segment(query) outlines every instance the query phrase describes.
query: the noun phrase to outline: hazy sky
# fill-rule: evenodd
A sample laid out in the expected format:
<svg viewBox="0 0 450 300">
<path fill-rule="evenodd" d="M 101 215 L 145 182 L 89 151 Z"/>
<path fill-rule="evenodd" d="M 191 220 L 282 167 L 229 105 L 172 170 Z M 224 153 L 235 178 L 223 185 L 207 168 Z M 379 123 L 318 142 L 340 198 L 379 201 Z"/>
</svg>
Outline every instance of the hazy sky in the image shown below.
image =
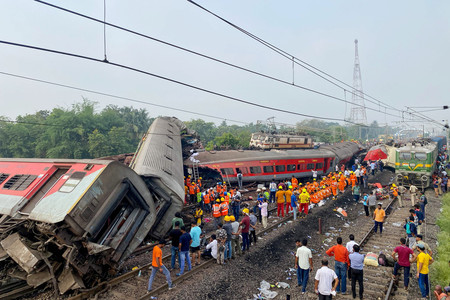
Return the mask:
<svg viewBox="0 0 450 300">
<path fill-rule="evenodd" d="M 197 2 L 261 38 L 351 85 L 353 81 L 354 39 L 359 39 L 359 52 L 364 92 L 402 110 L 407 106 L 437 106 L 449 104 L 450 2 L 446 1 L 246 1 L 239 0 L 215 1 L 201 0 Z M 21 75 L 135 99 L 242 121 L 253 122 L 275 116 L 275 121 L 295 124 L 303 118 L 234 102 L 159 79 L 109 65 L 0 44 L 0 71 Z M 113 28 L 107 28 L 107 54 L 109 61 L 137 68 L 245 100 L 307 114 L 342 119 L 349 114 L 350 107 L 340 102 L 280 83 L 243 72 Z M 107 0 L 107 21 L 232 63 L 288 81 L 292 81 L 292 65 L 289 61 L 188 2 L 179 0 L 153 1 Z M 0 13 L 0 40 L 22 43 L 95 57 L 103 60 L 103 25 L 30 1 L 2 1 Z M 99 102 L 99 109 L 109 104 L 147 108 L 151 116 L 170 115 L 186 120 L 200 117 L 195 115 L 29 81 L 0 75 L 0 100 L 2 107 L 0 114 L 11 118 L 58 106 L 67 108 L 84 97 Z M 343 91 L 296 65 L 295 70 L 295 83 L 344 99 Z M 98 18 L 103 18 L 103 0 L 66 0 L 49 2 Z M 368 122 L 376 120 L 380 123 L 399 121 L 401 119 L 367 110 Z M 437 120 L 449 119 L 449 111 L 440 111 L 427 114 Z M 218 121 L 211 118 L 201 117 L 208 121 Z M 378 108 L 374 104 L 366 103 L 370 107 Z M 398 116 L 399 112 L 387 111 Z"/>
</svg>

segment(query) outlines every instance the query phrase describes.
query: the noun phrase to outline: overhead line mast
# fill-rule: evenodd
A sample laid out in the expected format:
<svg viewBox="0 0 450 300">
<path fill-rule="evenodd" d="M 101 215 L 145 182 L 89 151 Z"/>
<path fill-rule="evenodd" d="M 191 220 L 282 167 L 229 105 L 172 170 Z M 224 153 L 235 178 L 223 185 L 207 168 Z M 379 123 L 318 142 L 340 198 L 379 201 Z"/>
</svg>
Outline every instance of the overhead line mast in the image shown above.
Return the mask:
<svg viewBox="0 0 450 300">
<path fill-rule="evenodd" d="M 352 105 L 350 113 L 350 121 L 357 124 L 363 125 L 367 125 L 366 109 L 365 106 L 363 93 L 362 82 L 360 67 L 359 57 L 358 50 L 358 41 L 359 40 L 355 39 L 355 58 L 353 78 L 353 86 L 352 101 Z"/>
</svg>

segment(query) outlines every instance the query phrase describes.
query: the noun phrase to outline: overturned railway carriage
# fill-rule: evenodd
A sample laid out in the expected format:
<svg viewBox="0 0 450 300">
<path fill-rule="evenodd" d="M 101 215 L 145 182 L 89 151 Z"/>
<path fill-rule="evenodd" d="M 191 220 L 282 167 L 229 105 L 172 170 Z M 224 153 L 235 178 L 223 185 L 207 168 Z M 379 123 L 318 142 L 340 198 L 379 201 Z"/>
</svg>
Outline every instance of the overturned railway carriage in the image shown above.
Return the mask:
<svg viewBox="0 0 450 300">
<path fill-rule="evenodd" d="M 71 289 L 88 286 L 96 280 L 106 275 L 108 270 L 120 264 L 143 240 L 155 222 L 156 213 L 154 200 L 145 183 L 137 174 L 127 167 L 115 161 L 83 160 L 0 159 L 0 267 L 1 287 L 13 282 L 21 281 L 35 287 L 55 279 L 57 283 L 56 289 L 62 294 Z"/>
<path fill-rule="evenodd" d="M 130 166 L 137 174 L 141 176 L 146 183 L 154 199 L 157 213 L 155 225 L 151 231 L 151 235 L 156 238 L 161 238 L 165 236 L 170 229 L 172 219 L 176 212 L 181 211 L 184 201 L 184 180 L 183 167 L 182 144 L 182 136 L 188 135 L 188 131 L 183 122 L 173 117 L 161 117 L 155 120 L 140 144 L 136 153 Z"/>
<path fill-rule="evenodd" d="M 237 173 L 243 174 L 243 182 L 258 182 L 269 181 L 273 179 L 279 180 L 291 178 L 293 175 L 297 178 L 308 177 L 312 177 L 312 170 L 317 170 L 319 176 L 335 170 L 335 166 L 349 162 L 360 150 L 359 145 L 353 142 L 344 142 L 326 146 L 322 146 L 318 149 L 290 150 L 280 150 L 262 151 L 248 150 L 210 151 L 200 152 L 196 158 L 199 162 L 198 165 L 201 176 L 205 179 L 218 174 L 226 181 L 233 183 L 237 183 Z M 185 165 L 189 167 L 192 163 L 190 161 L 185 161 Z M 216 170 L 216 172 L 211 172 L 211 170 Z"/>
</svg>

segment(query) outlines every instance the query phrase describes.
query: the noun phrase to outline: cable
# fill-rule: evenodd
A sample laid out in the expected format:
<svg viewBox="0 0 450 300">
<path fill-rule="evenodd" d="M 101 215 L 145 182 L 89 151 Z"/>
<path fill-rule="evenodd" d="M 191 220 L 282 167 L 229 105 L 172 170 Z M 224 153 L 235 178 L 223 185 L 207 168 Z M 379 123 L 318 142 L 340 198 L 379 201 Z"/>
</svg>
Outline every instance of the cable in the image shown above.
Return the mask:
<svg viewBox="0 0 450 300">
<path fill-rule="evenodd" d="M 325 120 L 342 121 L 350 123 L 357 125 L 356 123 L 341 119 L 337 118 L 325 117 L 310 115 L 269 106 L 256 103 L 238 98 L 197 86 L 156 74 L 129 66 L 102 60 L 96 58 L 73 53 L 66 52 L 45 48 L 29 45 L 1 40 L 0 39 L 0 43 L 12 46 L 31 49 L 56 54 L 78 58 L 91 61 L 104 63 L 113 66 L 125 69 L 143 74 L 157 78 L 174 83 L 220 97 L 225 98 L 232 101 L 279 112 L 305 117 Z"/>
<path fill-rule="evenodd" d="M 285 51 L 277 47 L 253 34 L 235 24 L 216 14 L 197 3 L 191 0 L 187 0 L 187 1 L 205 11 L 226 23 L 245 34 L 259 42 L 274 51 L 286 58 L 290 60 L 294 59 L 301 63 L 296 63 L 299 65 L 309 71 L 325 80 L 334 85 L 342 89 L 346 90 L 346 89 L 328 79 L 308 68 L 301 64 L 302 63 L 313 69 L 327 76 L 352 89 L 354 88 L 348 84 L 321 70 L 304 61 Z M 391 108 L 395 110 L 400 111 L 400 110 L 373 97 L 361 91 L 362 94 L 378 102 L 378 106 L 381 102 L 385 106 Z M 368 101 L 374 103 L 374 102 L 366 98 L 364 99 Z M 353 91 L 349 91 L 353 94 Z"/>
<path fill-rule="evenodd" d="M 294 83 L 294 68 L 293 71 L 293 81 L 289 82 L 282 79 L 278 78 L 256 71 L 227 62 L 180 46 L 155 38 L 151 36 L 128 29 L 102 20 L 61 7 L 41 0 L 35 0 L 35 2 L 42 4 L 88 19 L 102 24 L 105 26 L 107 25 L 120 30 L 142 37 L 149 39 L 154 41 L 201 57 L 207 59 L 253 74 L 259 76 L 272 80 L 298 88 L 323 96 L 336 100 L 347 103 L 354 104 L 347 100 L 328 94 L 312 89 Z M 385 113 L 378 109 L 366 107 L 368 109 L 376 112 Z M 356 103 L 355 102 L 355 106 L 365 107 L 366 106 Z M 291 58 L 294 67 L 294 57 Z M 395 117 L 400 117 L 396 115 L 388 114 Z M 352 93 L 352 92 L 344 89 L 344 91 Z"/>
<path fill-rule="evenodd" d="M 202 116 L 238 123 L 248 125 L 251 123 L 240 121 L 234 120 L 202 113 L 185 110 L 166 106 L 145 101 L 111 94 L 78 87 L 48 81 L 34 78 L 21 75 L 14 74 L 0 71 L 0 74 L 9 76 L 28 80 L 47 84 L 62 87 L 91 93 L 109 97 L 115 98 L 132 102 L 154 106 L 163 108 L 192 114 Z"/>
</svg>

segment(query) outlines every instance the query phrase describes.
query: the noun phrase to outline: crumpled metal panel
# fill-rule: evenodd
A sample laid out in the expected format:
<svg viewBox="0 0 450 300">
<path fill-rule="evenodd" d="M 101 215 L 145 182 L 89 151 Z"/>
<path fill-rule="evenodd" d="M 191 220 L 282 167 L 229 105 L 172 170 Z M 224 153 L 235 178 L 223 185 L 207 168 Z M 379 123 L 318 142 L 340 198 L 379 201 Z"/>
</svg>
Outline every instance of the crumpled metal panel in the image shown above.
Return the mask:
<svg viewBox="0 0 450 300">
<path fill-rule="evenodd" d="M 184 183 L 182 149 L 180 132 L 185 128 L 184 123 L 173 117 L 160 117 L 154 121 L 150 127 L 139 151 L 136 156 L 132 167 L 136 173 L 142 176 L 153 177 L 159 177 L 167 187 L 177 194 L 180 200 L 184 199 Z"/>
<path fill-rule="evenodd" d="M 0 242 L 1 245 L 11 258 L 23 269 L 28 273 L 31 273 L 36 265 L 40 260 L 40 254 L 36 251 L 29 248 L 26 244 L 21 241 L 21 237 L 18 233 L 14 233 L 6 238 Z"/>
</svg>

